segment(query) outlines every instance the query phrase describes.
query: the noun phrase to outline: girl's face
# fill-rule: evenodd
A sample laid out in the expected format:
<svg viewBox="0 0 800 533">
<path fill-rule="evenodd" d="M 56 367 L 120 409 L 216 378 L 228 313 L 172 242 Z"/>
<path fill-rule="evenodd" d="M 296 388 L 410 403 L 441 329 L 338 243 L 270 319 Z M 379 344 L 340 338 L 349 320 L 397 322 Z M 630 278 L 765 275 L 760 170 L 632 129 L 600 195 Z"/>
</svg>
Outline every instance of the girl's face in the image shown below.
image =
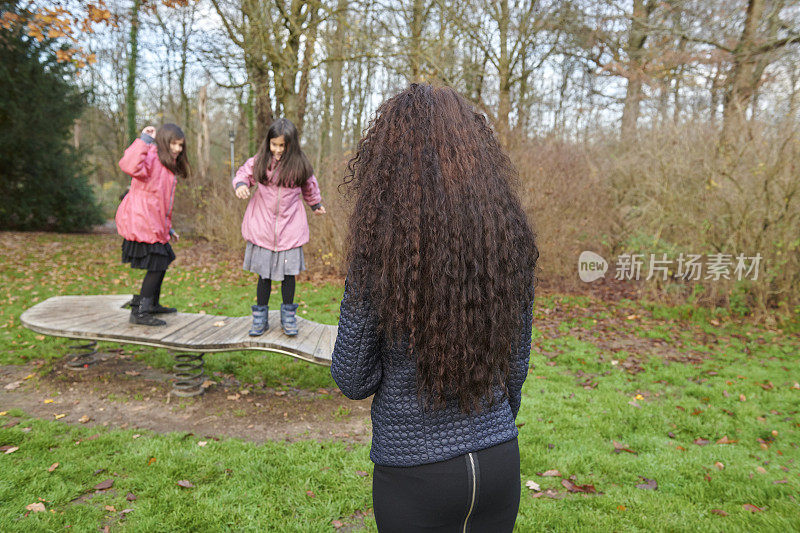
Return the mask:
<svg viewBox="0 0 800 533">
<path fill-rule="evenodd" d="M 170 142 L 170 152 L 173 158 L 177 158 L 183 150 L 185 143 L 185 139 L 175 139 Z"/>
<path fill-rule="evenodd" d="M 280 161 L 281 157 L 284 152 L 286 147 L 286 143 L 283 135 L 270 138 L 270 150 L 273 157 L 276 161 Z"/>
</svg>

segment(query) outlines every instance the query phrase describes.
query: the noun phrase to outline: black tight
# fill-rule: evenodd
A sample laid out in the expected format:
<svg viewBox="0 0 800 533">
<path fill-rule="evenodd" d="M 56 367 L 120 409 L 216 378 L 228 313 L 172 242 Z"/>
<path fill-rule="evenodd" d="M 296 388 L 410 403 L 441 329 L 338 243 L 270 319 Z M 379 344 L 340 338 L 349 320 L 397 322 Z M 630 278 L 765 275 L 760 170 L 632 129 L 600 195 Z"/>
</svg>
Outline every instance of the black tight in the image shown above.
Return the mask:
<svg viewBox="0 0 800 533">
<path fill-rule="evenodd" d="M 158 304 L 159 302 L 161 287 L 166 271 L 147 271 L 142 283 L 140 294 L 142 298 L 152 298 L 154 304 Z"/>
<path fill-rule="evenodd" d="M 271 280 L 268 278 L 263 278 L 259 276 L 257 287 L 257 305 L 261 306 L 265 306 L 269 304 L 271 285 Z M 284 304 L 289 304 L 293 303 L 295 291 L 295 275 L 285 275 L 284 279 L 281 283 L 281 287 L 282 299 Z"/>
</svg>

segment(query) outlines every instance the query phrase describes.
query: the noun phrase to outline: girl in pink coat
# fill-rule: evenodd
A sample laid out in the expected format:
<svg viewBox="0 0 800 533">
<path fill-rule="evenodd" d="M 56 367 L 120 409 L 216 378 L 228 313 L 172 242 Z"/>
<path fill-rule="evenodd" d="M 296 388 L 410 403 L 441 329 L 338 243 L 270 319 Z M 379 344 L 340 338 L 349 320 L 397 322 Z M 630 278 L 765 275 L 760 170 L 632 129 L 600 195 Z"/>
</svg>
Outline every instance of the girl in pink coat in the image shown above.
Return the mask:
<svg viewBox="0 0 800 533">
<path fill-rule="evenodd" d="M 282 118 L 272 124 L 256 155 L 247 160 L 238 170 L 232 182 L 237 198 L 250 199 L 242 224 L 242 235 L 247 242 L 243 269 L 259 275 L 256 294 L 258 303 L 252 307 L 253 325 L 249 333 L 252 337 L 262 335 L 268 328 L 268 306 L 272 280 L 281 281 L 282 303 L 280 310 L 281 322 L 284 333 L 289 336 L 298 334 L 296 318 L 298 304 L 294 304 L 295 276 L 305 269 L 304 256 L 302 246 L 309 241 L 309 229 L 306 215 L 301 199 L 309 205 L 315 214 L 324 214 L 319 186 L 309 161 L 299 146 L 297 129 L 289 120 Z M 256 187 L 251 196 L 252 186 Z"/>
<path fill-rule="evenodd" d="M 165 321 L 155 318 L 153 314 L 177 312 L 175 308 L 163 307 L 159 302 L 161 286 L 168 266 L 176 257 L 169 242 L 172 237 L 179 238 L 172 228 L 172 213 L 177 176 L 188 177 L 188 165 L 186 157 L 185 135 L 176 124 L 165 124 L 157 132 L 151 125 L 143 129 L 141 137 L 135 140 L 125 152 L 119 163 L 120 168 L 132 178 L 130 189 L 123 199 L 117 211 L 115 219 L 118 233 L 124 238 L 122 245 L 122 261 L 134 268 L 146 270 L 140 293 L 129 302 L 131 308 L 130 323 L 152 326 L 166 325 Z"/>
</svg>

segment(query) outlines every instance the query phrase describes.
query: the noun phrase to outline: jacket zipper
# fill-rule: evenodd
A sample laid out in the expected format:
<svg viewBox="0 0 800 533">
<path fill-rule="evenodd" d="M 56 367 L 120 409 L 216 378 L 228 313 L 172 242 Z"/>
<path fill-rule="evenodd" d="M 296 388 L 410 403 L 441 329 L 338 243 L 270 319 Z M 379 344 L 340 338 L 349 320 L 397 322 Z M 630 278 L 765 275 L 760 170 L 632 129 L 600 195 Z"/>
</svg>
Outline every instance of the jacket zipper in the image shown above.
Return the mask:
<svg viewBox="0 0 800 533">
<path fill-rule="evenodd" d="M 468 521 L 470 517 L 473 510 L 476 496 L 476 475 L 474 458 L 471 452 L 468 455 L 469 463 L 469 467 L 471 472 L 472 482 L 472 492 L 470 506 L 464 522 L 463 529 L 463 533 L 467 532 Z"/>
<path fill-rule="evenodd" d="M 278 219 L 280 203 L 280 198 L 281 188 L 278 184 L 277 197 L 275 217 L 275 236 L 274 245 L 275 251 L 277 251 L 278 237 Z"/>
</svg>

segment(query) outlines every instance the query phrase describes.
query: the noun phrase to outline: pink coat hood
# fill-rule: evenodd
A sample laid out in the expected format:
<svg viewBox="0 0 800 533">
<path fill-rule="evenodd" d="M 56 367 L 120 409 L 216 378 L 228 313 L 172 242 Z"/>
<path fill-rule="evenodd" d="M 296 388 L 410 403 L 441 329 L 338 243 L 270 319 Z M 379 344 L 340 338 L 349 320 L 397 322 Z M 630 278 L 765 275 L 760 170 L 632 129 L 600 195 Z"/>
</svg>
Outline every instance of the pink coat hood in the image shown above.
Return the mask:
<svg viewBox="0 0 800 533">
<path fill-rule="evenodd" d="M 260 183 L 253 175 L 255 157 L 251 157 L 239 168 L 232 182 L 234 189 L 242 182 L 250 187 L 257 184 L 257 189 L 253 192 L 246 209 L 242 225 L 242 234 L 245 240 L 264 248 L 274 251 L 284 251 L 304 245 L 309 241 L 309 228 L 306 213 L 301 201 L 301 197 L 309 206 L 314 206 L 322 201 L 318 182 L 314 176 L 310 176 L 303 187 L 285 187 L 277 185 L 277 172 L 268 171 L 269 184 Z"/>
<path fill-rule="evenodd" d="M 148 243 L 167 243 L 170 239 L 170 230 L 172 226 L 172 213 L 176 183 L 176 176 L 159 161 L 156 144 L 147 144 L 141 139 L 136 139 L 126 151 L 119 163 L 121 169 L 132 177 L 130 189 L 118 208 L 115 219 L 118 233 L 127 240 Z"/>
</svg>

